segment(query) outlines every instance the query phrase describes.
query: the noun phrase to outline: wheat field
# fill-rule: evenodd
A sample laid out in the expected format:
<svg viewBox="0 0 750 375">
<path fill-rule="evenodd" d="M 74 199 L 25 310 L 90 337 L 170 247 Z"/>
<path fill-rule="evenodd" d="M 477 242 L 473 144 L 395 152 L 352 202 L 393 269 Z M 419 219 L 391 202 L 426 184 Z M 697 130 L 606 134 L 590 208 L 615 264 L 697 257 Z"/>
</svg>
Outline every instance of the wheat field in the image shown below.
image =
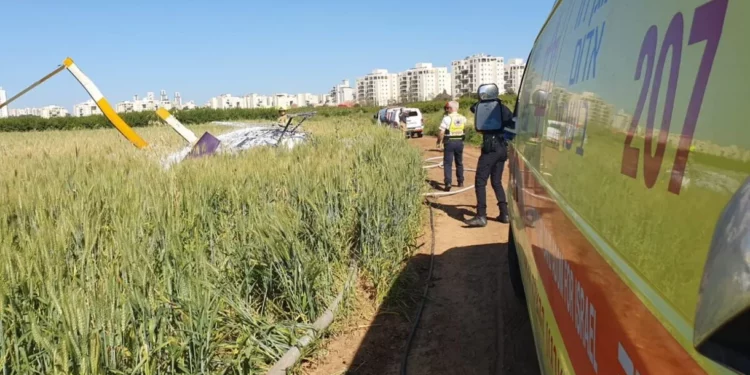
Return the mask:
<svg viewBox="0 0 750 375">
<path fill-rule="evenodd" d="M 351 263 L 355 262 L 362 278 L 384 296 L 412 250 L 420 227 L 421 197 L 424 179 L 420 154 L 397 133 L 372 125 L 368 119 L 351 117 L 309 121 L 304 127 L 314 135 L 309 143 L 291 150 L 256 149 L 233 156 L 225 155 L 188 161 L 164 171 L 158 160 L 183 145 L 179 136 L 163 126 L 136 130 L 152 144 L 148 150 L 136 150 L 114 130 L 59 131 L 0 134 L 0 315 L 0 368 L 3 374 L 259 374 L 283 354 L 338 293 Z M 191 126 L 198 136 L 208 129 L 214 134 L 233 130 L 216 126 Z"/>
</svg>

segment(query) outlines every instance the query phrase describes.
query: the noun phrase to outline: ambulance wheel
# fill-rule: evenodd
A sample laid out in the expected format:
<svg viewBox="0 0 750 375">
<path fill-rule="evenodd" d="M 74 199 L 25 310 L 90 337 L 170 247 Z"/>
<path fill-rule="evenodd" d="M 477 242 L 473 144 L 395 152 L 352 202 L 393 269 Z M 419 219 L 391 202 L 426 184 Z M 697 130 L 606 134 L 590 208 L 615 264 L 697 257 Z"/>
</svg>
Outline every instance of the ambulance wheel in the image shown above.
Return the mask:
<svg viewBox="0 0 750 375">
<path fill-rule="evenodd" d="M 422 138 L 423 137 L 423 133 L 418 133 L 418 138 Z"/>
<path fill-rule="evenodd" d="M 509 275 L 514 294 L 518 300 L 525 301 L 525 295 L 518 257 L 516 245 L 513 234 L 513 230 L 509 224 L 508 229 L 508 235 L 507 258 L 509 270 Z"/>
</svg>

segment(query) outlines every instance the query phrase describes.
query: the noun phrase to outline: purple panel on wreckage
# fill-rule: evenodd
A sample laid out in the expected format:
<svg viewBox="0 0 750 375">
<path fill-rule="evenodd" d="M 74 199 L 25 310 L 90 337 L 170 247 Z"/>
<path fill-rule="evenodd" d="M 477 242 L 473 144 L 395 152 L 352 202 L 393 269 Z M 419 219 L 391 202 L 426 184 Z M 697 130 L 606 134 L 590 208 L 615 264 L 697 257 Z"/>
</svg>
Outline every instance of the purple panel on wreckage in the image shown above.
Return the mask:
<svg viewBox="0 0 750 375">
<path fill-rule="evenodd" d="M 215 153 L 218 148 L 220 144 L 220 140 L 215 137 L 206 131 L 191 150 L 187 156 L 187 158 L 196 158 Z"/>
</svg>

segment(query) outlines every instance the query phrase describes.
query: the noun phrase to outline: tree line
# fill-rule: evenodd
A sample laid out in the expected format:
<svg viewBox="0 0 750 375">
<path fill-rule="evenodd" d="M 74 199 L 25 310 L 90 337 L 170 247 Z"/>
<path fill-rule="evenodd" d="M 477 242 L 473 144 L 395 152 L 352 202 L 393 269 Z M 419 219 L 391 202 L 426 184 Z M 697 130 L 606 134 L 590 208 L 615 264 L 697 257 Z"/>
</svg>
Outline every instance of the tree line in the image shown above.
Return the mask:
<svg viewBox="0 0 750 375">
<path fill-rule="evenodd" d="M 108 120 L 102 114 L 82 117 L 69 117 L 43 118 L 35 116 L 27 116 L 13 117 L 0 119 L 0 132 L 18 132 L 56 130 L 76 130 L 106 128 L 112 126 Z M 174 110 L 170 111 L 181 123 L 188 125 L 208 123 L 214 121 L 267 120 L 272 121 L 278 117 L 278 109 L 272 108 L 240 109 L 242 108 L 228 109 L 197 108 L 189 110 Z M 374 115 L 380 108 L 375 106 L 361 106 L 357 105 L 353 107 L 305 107 L 289 109 L 289 114 L 311 111 L 316 111 L 318 117 L 338 117 L 362 114 L 369 114 Z M 154 111 L 119 113 L 119 115 L 130 127 L 144 127 L 162 124 Z M 421 113 L 432 113 L 442 111 L 446 101 L 441 97 L 434 100 L 425 102 L 407 103 L 401 105 L 420 109 Z M 469 94 L 458 99 L 461 108 L 468 108 L 477 101 L 476 94 Z M 512 110 L 517 98 L 513 95 L 504 95 L 500 97 Z"/>
</svg>

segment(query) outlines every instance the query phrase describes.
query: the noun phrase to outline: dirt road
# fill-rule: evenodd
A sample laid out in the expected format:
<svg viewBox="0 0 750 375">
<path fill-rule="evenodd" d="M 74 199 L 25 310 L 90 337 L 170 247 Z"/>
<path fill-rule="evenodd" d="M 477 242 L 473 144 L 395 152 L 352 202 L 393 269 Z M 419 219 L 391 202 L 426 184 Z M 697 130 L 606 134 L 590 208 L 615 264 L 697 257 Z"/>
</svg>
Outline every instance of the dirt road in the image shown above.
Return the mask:
<svg viewBox="0 0 750 375">
<path fill-rule="evenodd" d="M 492 189 L 488 185 L 488 216 L 492 219 L 486 228 L 469 228 L 463 223 L 474 215 L 476 201 L 473 191 L 435 200 L 433 205 L 436 235 L 434 267 L 428 298 L 409 358 L 408 374 L 539 374 L 538 365 L 527 311 L 524 305 L 516 300 L 511 289 L 506 260 L 508 226 L 495 221 L 498 210 Z M 312 375 L 345 374 L 398 374 L 409 334 L 427 276 L 430 259 L 430 230 L 428 221 L 421 248 L 410 261 L 399 281 L 398 296 L 388 297 L 377 312 L 361 295 L 359 303 L 366 311 L 338 336 L 330 339 L 322 353 L 321 358 L 304 365 L 304 373 Z M 409 140 L 424 152 L 424 158 L 440 156 L 440 152 L 434 151 L 435 139 L 431 137 Z M 464 152 L 464 167 L 475 169 L 480 150 L 467 146 Z M 428 171 L 431 183 L 443 184 L 443 169 L 435 168 Z M 466 172 L 466 187 L 473 184 L 474 172 Z M 506 187 L 508 179 L 506 171 L 502 177 Z"/>
</svg>

